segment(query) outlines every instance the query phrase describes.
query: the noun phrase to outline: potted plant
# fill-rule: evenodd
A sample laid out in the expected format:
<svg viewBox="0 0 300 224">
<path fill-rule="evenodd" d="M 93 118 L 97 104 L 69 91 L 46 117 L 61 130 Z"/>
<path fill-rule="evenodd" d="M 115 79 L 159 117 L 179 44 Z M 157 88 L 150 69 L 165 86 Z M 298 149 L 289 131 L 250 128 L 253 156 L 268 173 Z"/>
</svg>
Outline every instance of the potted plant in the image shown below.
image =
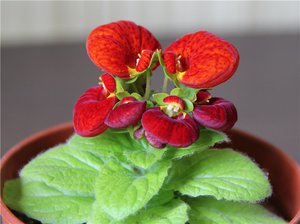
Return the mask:
<svg viewBox="0 0 300 224">
<path fill-rule="evenodd" d="M 292 201 L 293 206 L 284 212 L 290 217 L 280 217 L 259 204 L 267 201 L 273 192 L 267 173 L 248 157 L 232 149 L 249 150 L 251 146 L 265 146 L 258 140 L 241 132 L 229 131 L 237 120 L 237 110 L 231 101 L 211 96 L 210 89 L 228 80 L 238 68 L 239 56 L 237 49 L 231 44 L 213 34 L 203 31 L 187 35 L 175 41 L 163 51 L 157 39 L 145 28 L 129 21 L 119 21 L 98 27 L 89 34 L 87 41 L 87 52 L 92 61 L 105 72 L 100 78 L 100 85 L 88 89 L 77 101 L 74 107 L 73 125 L 75 132 L 71 137 L 72 129 L 69 125 L 49 130 L 22 143 L 12 150 L 24 156 L 20 166 L 28 162 L 25 166 L 16 168 L 1 180 L 6 180 L 2 191 L 4 218 L 9 217 L 13 219 L 6 222 L 19 222 L 6 207 L 4 203 L 11 209 L 43 223 L 87 223 L 92 224 L 121 223 L 163 223 L 182 224 L 217 223 L 286 223 L 284 218 L 297 220 L 296 214 L 300 209 L 299 200 Z M 150 86 L 152 72 L 160 65 L 163 69 L 165 77 L 161 92 L 154 92 Z M 293 187 L 284 189 L 294 189 L 293 196 L 299 196 L 300 174 L 297 166 L 293 162 L 288 172 L 296 176 Z M 6 173 L 13 164 L 5 156 L 2 169 Z M 174 83 L 174 88 L 167 93 L 168 81 Z M 269 147 L 272 153 L 278 153 L 274 147 Z M 258 157 L 259 162 L 265 161 L 265 156 Z M 18 178 L 11 180 L 21 168 Z M 272 172 L 271 166 L 267 165 L 263 167 Z M 39 154 L 42 150 L 50 148 L 46 152 Z M 278 193 L 277 186 L 273 190 Z M 233 138 L 232 144 L 229 137 Z"/>
</svg>

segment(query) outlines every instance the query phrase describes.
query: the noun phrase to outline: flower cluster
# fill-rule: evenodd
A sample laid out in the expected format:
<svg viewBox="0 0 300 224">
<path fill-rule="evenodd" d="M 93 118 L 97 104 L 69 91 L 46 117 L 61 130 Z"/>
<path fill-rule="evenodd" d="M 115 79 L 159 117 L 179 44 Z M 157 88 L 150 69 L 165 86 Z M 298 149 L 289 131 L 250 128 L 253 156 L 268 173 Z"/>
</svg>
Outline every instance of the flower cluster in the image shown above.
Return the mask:
<svg viewBox="0 0 300 224">
<path fill-rule="evenodd" d="M 186 35 L 172 43 L 163 52 L 157 39 L 145 28 L 129 21 L 120 21 L 98 27 L 91 32 L 87 40 L 87 51 L 91 60 L 106 73 L 100 76 L 100 85 L 89 89 L 78 99 L 74 108 L 74 115 L 73 119 L 75 132 L 81 136 L 90 137 L 101 134 L 108 128 L 127 130 L 136 139 L 145 137 L 150 144 L 158 149 L 170 145 L 176 147 L 186 147 L 192 144 L 199 138 L 201 127 L 205 127 L 225 131 L 233 127 L 237 119 L 237 112 L 235 106 L 225 99 L 214 97 L 209 93 L 208 89 L 224 82 L 232 76 L 237 68 L 239 60 L 239 54 L 234 46 L 220 38 L 206 31 L 202 31 Z M 150 84 L 152 73 L 160 64 L 163 69 L 165 77 L 161 94 L 150 89 Z M 168 95 L 167 86 L 169 79 L 176 85 Z"/>
</svg>

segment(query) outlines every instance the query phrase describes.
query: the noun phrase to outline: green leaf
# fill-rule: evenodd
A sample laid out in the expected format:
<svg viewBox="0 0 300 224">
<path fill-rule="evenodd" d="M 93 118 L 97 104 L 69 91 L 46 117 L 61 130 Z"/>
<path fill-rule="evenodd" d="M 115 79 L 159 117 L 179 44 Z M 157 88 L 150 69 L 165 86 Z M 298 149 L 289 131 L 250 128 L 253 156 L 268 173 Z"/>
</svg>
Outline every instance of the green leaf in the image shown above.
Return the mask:
<svg viewBox="0 0 300 224">
<path fill-rule="evenodd" d="M 191 208 L 189 215 L 190 218 L 189 221 L 190 224 L 221 224 L 233 224 L 231 223 L 240 224 L 264 224 L 268 223 L 273 224 L 281 224 L 288 223 L 284 221 L 284 220 L 273 214 L 260 205 L 256 204 L 251 204 L 235 202 L 231 202 L 222 200 L 218 201 L 210 197 L 199 197 L 201 198 L 190 199 L 187 201 Z"/>
<path fill-rule="evenodd" d="M 179 199 L 174 199 L 168 203 L 154 207 L 153 206 L 142 209 L 136 214 L 119 221 L 115 220 L 111 217 L 101 210 L 101 207 L 99 203 L 95 203 L 93 207 L 92 215 L 88 223 L 89 224 L 148 224 L 185 224 L 188 220 L 188 206 L 184 202 Z"/>
<path fill-rule="evenodd" d="M 196 142 L 189 146 L 184 148 L 179 148 L 168 146 L 167 147 L 167 151 L 164 156 L 164 158 L 174 159 L 178 159 L 183 157 L 186 156 L 191 155 L 196 152 L 200 152 L 204 150 L 214 146 L 215 144 L 223 142 L 227 142 L 230 140 L 229 139 L 224 133 L 220 132 L 211 129 L 203 128 L 205 129 L 200 129 L 200 136 L 198 140 Z"/>
<path fill-rule="evenodd" d="M 133 83 L 138 79 L 139 75 L 140 74 L 142 73 L 136 73 L 131 75 L 132 78 L 128 80 L 125 80 L 125 83 L 129 84 Z"/>
<path fill-rule="evenodd" d="M 174 199 L 175 197 L 174 193 L 173 191 L 168 189 L 169 190 L 164 189 L 164 187 L 162 187 L 158 193 L 158 194 L 153 197 L 149 202 L 147 205 L 147 207 L 156 207 L 164 204 Z"/>
<path fill-rule="evenodd" d="M 170 95 L 175 95 L 179 97 L 184 99 L 184 98 L 188 99 L 193 102 L 196 100 L 196 95 L 199 90 L 199 89 L 190 88 L 183 86 L 179 87 L 181 88 L 175 88 L 171 90 Z"/>
<path fill-rule="evenodd" d="M 125 163 L 129 162 L 134 164 L 134 165 L 145 169 L 152 165 L 156 162 L 161 159 L 165 151 L 164 149 L 159 150 L 153 147 L 144 139 L 136 140 L 132 139 L 128 133 L 115 133 L 111 130 L 107 130 L 107 131 L 100 135 L 95 137 L 88 138 L 82 137 L 75 135 L 69 140 L 68 144 L 72 147 L 82 151 L 87 151 L 96 155 L 100 157 L 107 162 L 110 158 L 114 158 Z"/>
<path fill-rule="evenodd" d="M 23 213 L 30 217 L 38 220 L 44 223 L 68 224 L 81 223 L 87 222 L 94 200 L 92 196 L 83 195 L 72 192 L 67 192 L 49 185 L 40 181 L 31 180 L 23 178 L 21 179 L 11 180 L 6 182 L 4 188 L 3 195 L 5 203 L 12 209 Z"/>
<path fill-rule="evenodd" d="M 147 170 L 140 170 L 124 165 L 112 160 L 102 167 L 97 178 L 95 186 L 95 193 L 97 202 L 103 211 L 115 220 L 121 220 L 128 216 L 133 214 L 146 205 L 151 198 L 158 193 L 168 172 L 168 170 L 171 165 L 170 161 L 159 162 Z"/>
<path fill-rule="evenodd" d="M 114 79 L 115 77 L 116 85 L 116 91 L 117 93 L 122 92 L 124 92 L 124 86 L 123 88 L 124 82 L 124 80 L 120 78 L 115 76 Z"/>
<path fill-rule="evenodd" d="M 153 97 L 155 101 L 158 105 L 162 105 L 160 106 L 166 105 L 163 101 L 164 98 L 168 96 L 170 96 L 166 93 L 155 93 L 157 94 L 153 94 Z"/>
<path fill-rule="evenodd" d="M 137 215 L 127 218 L 124 224 L 142 223 L 145 224 L 183 224 L 187 222 L 188 220 L 188 215 L 187 213 L 189 208 L 184 202 L 179 199 L 174 199 L 168 203 L 159 206 L 153 207 L 155 206 L 141 210 Z"/>
<path fill-rule="evenodd" d="M 146 169 L 151 166 L 162 158 L 165 151 L 164 149 L 157 149 L 153 147 L 149 144 L 145 138 L 143 138 L 139 140 L 132 140 L 132 143 L 131 141 L 132 146 L 130 150 L 124 150 L 124 154 L 128 161 L 132 163 L 136 166 Z"/>
<path fill-rule="evenodd" d="M 143 97 L 139 94 L 134 92 L 134 93 L 131 94 L 131 96 L 138 100 L 143 100 Z"/>
<path fill-rule="evenodd" d="M 103 162 L 100 157 L 96 157 L 95 155 L 85 151 L 80 151 L 72 148 L 66 145 L 60 145 L 45 152 L 34 159 L 23 168 L 20 174 L 21 177 L 27 178 L 45 183 L 49 186 L 60 189 L 60 190 L 69 192 L 83 196 L 89 196 L 93 197 L 94 185 L 95 179 L 98 174 L 98 171 L 103 164 Z"/>
<path fill-rule="evenodd" d="M 183 98 L 185 99 L 183 99 L 185 103 L 185 110 L 184 111 L 188 113 L 188 112 L 192 112 L 194 110 L 194 106 L 192 102 L 188 99 Z"/>
<path fill-rule="evenodd" d="M 129 96 L 131 95 L 126 91 L 121 91 L 123 92 L 117 92 L 116 97 L 120 100 L 122 100 L 124 97 Z"/>
<path fill-rule="evenodd" d="M 183 194 L 195 197 L 198 196 L 212 196 L 219 200 L 220 199 L 239 201 L 257 202 L 266 198 L 271 194 L 271 188 L 267 178 L 263 171 L 252 161 L 247 157 L 230 149 L 214 150 L 206 150 L 200 153 L 197 153 L 190 157 L 186 157 L 180 160 L 175 161 L 170 172 L 168 185 L 169 189 L 173 189 L 177 190 Z"/>
<path fill-rule="evenodd" d="M 109 129 L 100 135 L 93 137 L 85 138 L 87 137 L 82 137 L 76 134 L 72 136 L 68 142 L 68 145 L 75 149 L 82 151 L 86 151 L 91 153 L 102 158 L 105 162 L 111 158 L 115 158 L 121 161 L 127 161 L 123 154 L 124 150 L 132 148 L 132 141 L 134 141 L 129 135 L 128 133 L 116 133 Z"/>
</svg>

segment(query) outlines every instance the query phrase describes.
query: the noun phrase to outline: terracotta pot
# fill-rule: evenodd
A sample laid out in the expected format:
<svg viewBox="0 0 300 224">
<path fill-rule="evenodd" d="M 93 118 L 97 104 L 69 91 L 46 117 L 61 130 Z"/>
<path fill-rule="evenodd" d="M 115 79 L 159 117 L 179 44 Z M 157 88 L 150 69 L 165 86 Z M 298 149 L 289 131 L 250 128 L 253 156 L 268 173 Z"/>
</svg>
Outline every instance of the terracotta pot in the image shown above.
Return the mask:
<svg viewBox="0 0 300 224">
<path fill-rule="evenodd" d="M 237 150 L 247 154 L 255 160 L 262 168 L 268 172 L 273 188 L 273 195 L 268 201 L 266 206 L 270 207 L 275 212 L 286 219 L 292 224 L 296 224 L 300 223 L 300 170 L 296 162 L 284 153 L 274 146 L 260 139 L 239 130 L 232 130 L 228 133 L 232 141 L 231 146 Z M 71 123 L 66 123 L 40 132 L 24 140 L 9 150 L 7 154 L 5 154 L 1 161 L 1 197 L 4 182 L 9 179 L 16 178 L 20 169 L 29 161 L 38 154 L 43 151 L 58 144 L 63 142 L 73 133 L 73 129 Z M 5 205 L 1 198 L 1 212 L 4 224 L 23 224 Z"/>
</svg>

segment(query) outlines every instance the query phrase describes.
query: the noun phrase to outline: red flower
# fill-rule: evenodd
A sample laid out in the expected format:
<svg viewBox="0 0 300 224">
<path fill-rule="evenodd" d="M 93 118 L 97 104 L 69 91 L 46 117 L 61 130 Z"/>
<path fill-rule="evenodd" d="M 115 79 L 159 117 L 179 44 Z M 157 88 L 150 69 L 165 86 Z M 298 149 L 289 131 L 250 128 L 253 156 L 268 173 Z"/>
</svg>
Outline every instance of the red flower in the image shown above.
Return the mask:
<svg viewBox="0 0 300 224">
<path fill-rule="evenodd" d="M 164 107 L 158 107 L 152 108 L 148 110 L 143 114 L 142 119 L 142 125 L 145 131 L 145 136 L 149 143 L 158 148 L 162 148 L 167 144 L 177 147 L 186 147 L 192 144 L 198 139 L 199 135 L 199 130 L 197 125 L 195 121 L 187 114 L 183 112 L 184 108 L 184 104 L 183 100 L 176 96 L 169 96 L 164 99 L 164 102 L 168 105 Z"/>
<path fill-rule="evenodd" d="M 77 101 L 74 107 L 73 114 L 73 125 L 76 133 L 82 136 L 87 137 L 92 137 L 100 134 L 105 131 L 108 127 L 104 123 L 104 121 L 109 112 L 110 112 L 117 101 L 117 99 L 114 93 L 115 89 L 113 88 L 114 84 L 114 79 L 109 78 L 112 76 L 106 74 L 101 77 L 104 83 L 99 86 L 90 88 L 86 91 L 83 94 Z"/>
<path fill-rule="evenodd" d="M 120 21 L 100 26 L 93 30 L 87 38 L 87 52 L 92 61 L 100 68 L 109 73 L 126 79 L 131 77 L 129 76 L 137 72 L 141 72 L 148 68 L 153 52 L 157 49 L 161 48 L 160 44 L 152 34 L 145 28 L 129 21 Z"/>
<path fill-rule="evenodd" d="M 194 118 L 199 124 L 204 126 L 210 128 L 222 131 L 225 131 L 231 129 L 237 121 L 237 111 L 235 107 L 231 102 L 224 99 L 215 97 L 211 97 L 207 91 L 200 91 L 197 95 L 197 101 L 201 104 L 196 105 L 192 113 Z"/>
<path fill-rule="evenodd" d="M 146 101 L 138 101 L 133 97 L 124 97 L 120 102 L 120 104 L 109 113 L 105 120 L 105 124 L 112 128 L 124 128 L 137 124 L 140 120 L 144 111 L 146 110 Z"/>
<path fill-rule="evenodd" d="M 234 46 L 214 35 L 205 31 L 201 31 L 193 34 L 186 35 L 174 42 L 164 50 L 163 56 L 166 68 L 167 68 L 168 72 L 175 75 L 179 82 L 187 86 L 194 88 L 208 88 L 213 87 L 229 79 L 233 75 L 237 68 L 239 60 L 239 56 L 238 52 Z"/>
</svg>

